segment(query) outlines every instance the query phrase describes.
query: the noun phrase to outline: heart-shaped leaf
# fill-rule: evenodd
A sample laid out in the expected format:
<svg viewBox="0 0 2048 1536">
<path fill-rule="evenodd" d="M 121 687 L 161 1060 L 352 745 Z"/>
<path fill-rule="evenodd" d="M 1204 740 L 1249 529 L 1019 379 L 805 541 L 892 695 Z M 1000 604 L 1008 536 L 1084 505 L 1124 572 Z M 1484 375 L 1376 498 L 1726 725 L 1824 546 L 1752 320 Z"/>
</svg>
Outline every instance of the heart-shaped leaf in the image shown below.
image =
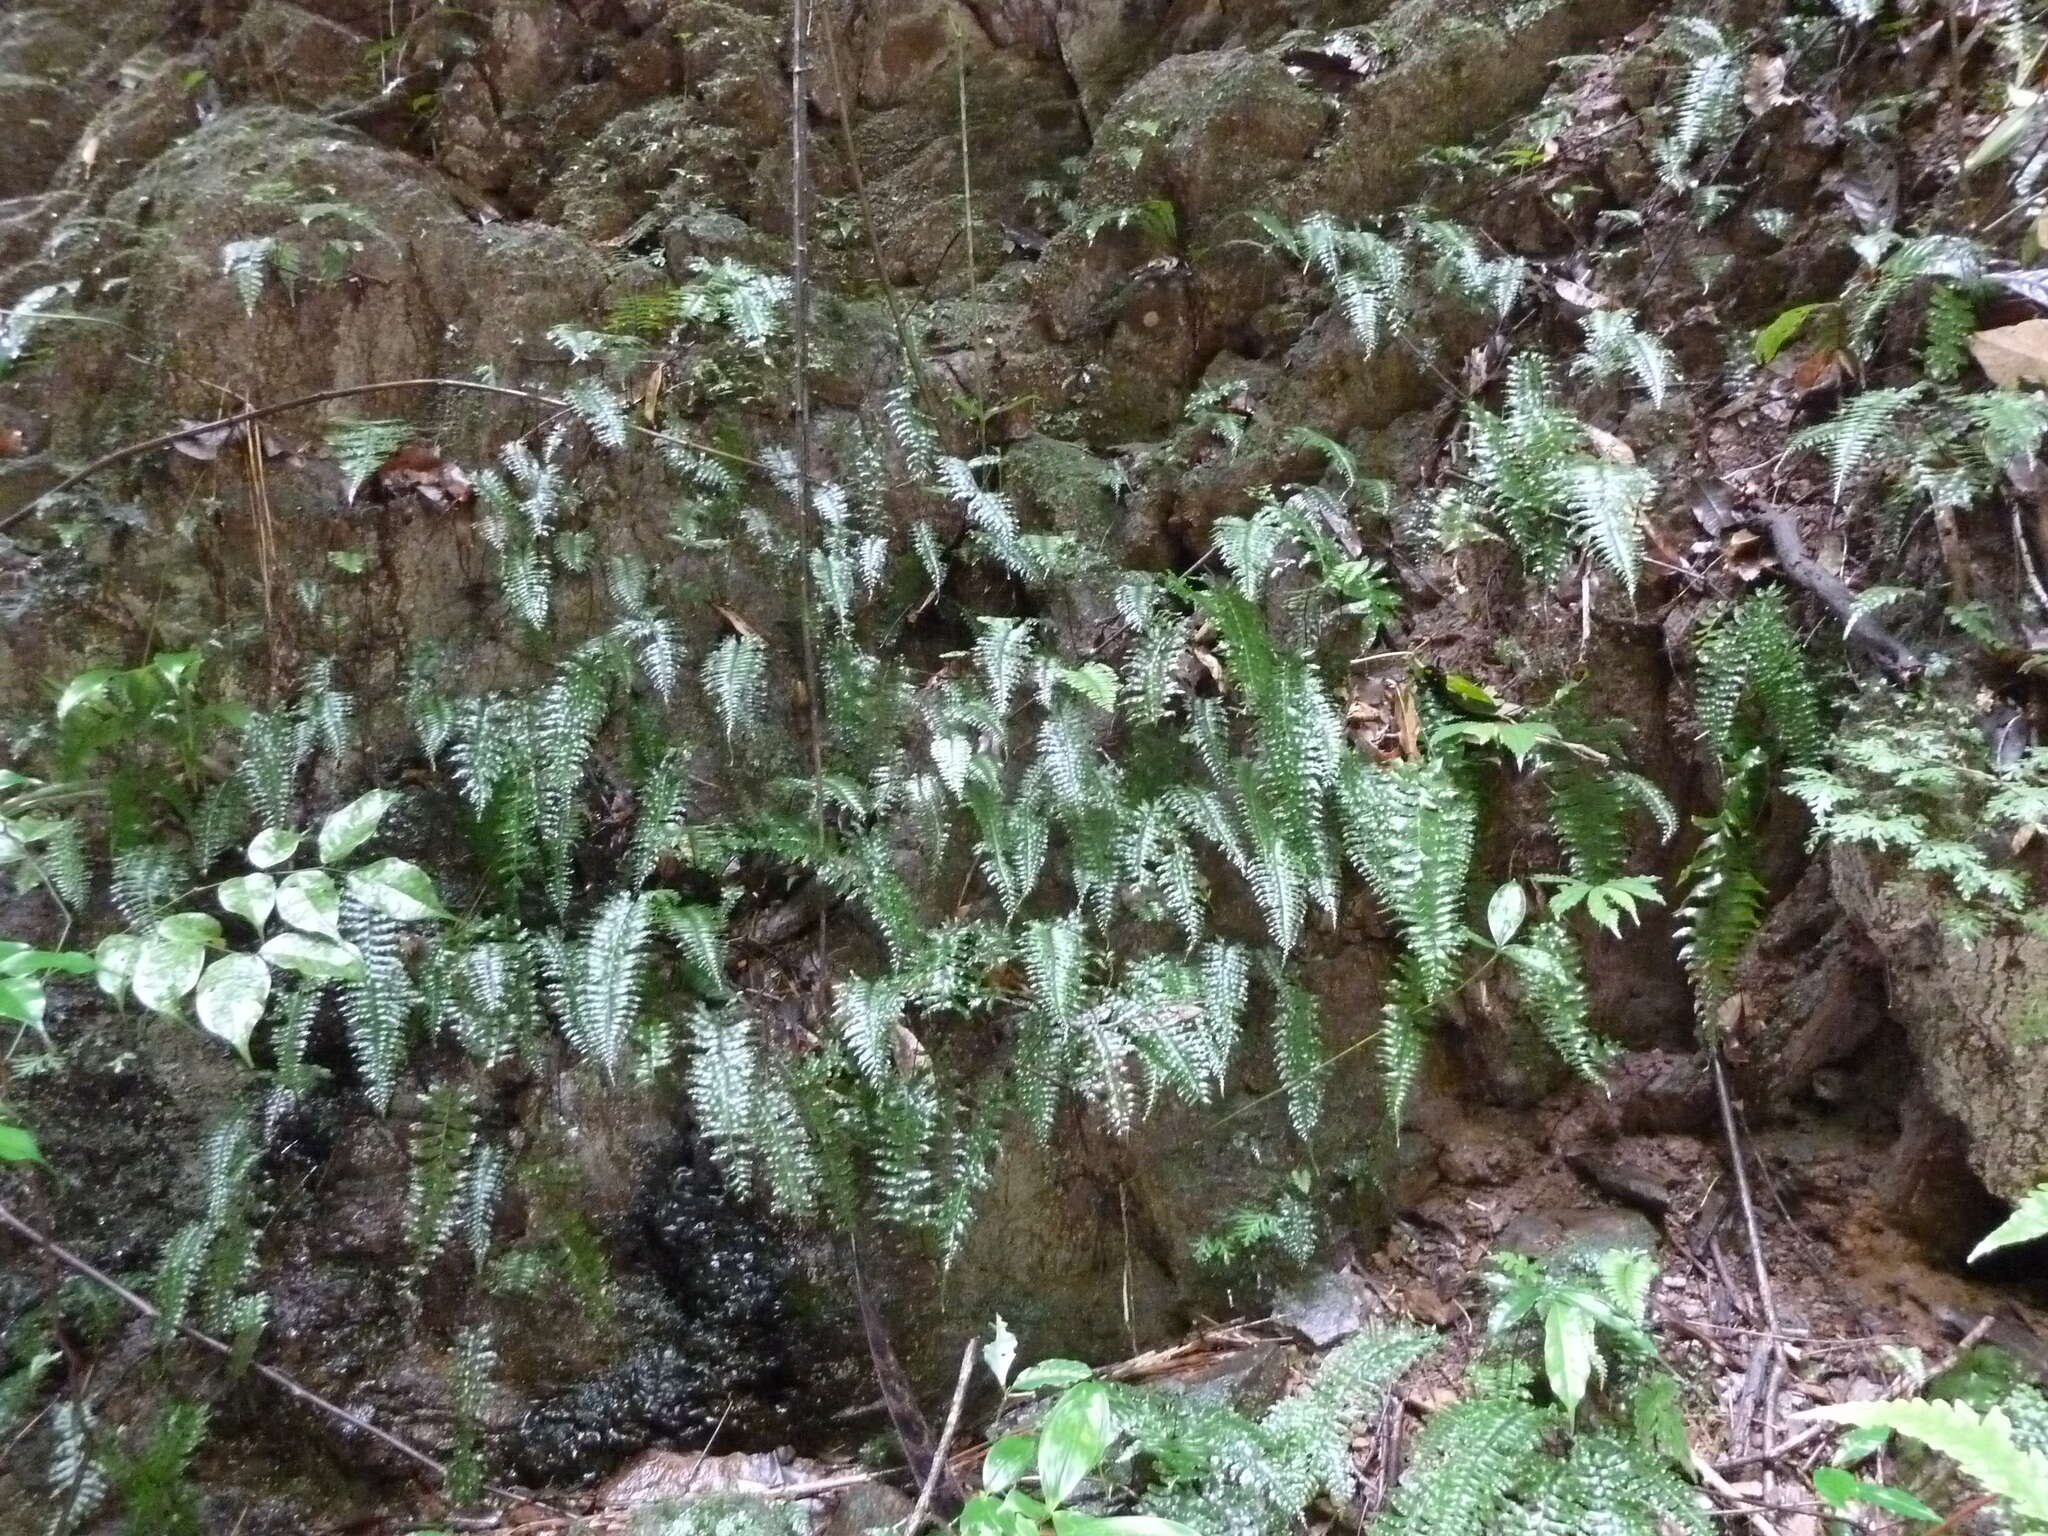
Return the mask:
<svg viewBox="0 0 2048 1536">
<path fill-rule="evenodd" d="M 278 915 L 293 928 L 339 940 L 341 936 L 339 926 L 340 894 L 331 875 L 322 869 L 291 873 L 278 885 L 276 897 Z"/>
<path fill-rule="evenodd" d="M 416 865 L 398 858 L 385 858 L 347 875 L 350 896 L 374 910 L 399 921 L 416 921 L 448 917 L 430 877 Z"/>
<path fill-rule="evenodd" d="M 164 939 L 204 946 L 218 943 L 222 937 L 222 930 L 218 920 L 206 913 L 189 912 L 175 914 L 160 920 L 155 926 L 156 935 Z"/>
<path fill-rule="evenodd" d="M 205 963 L 205 946 L 196 939 L 160 935 L 144 942 L 136 956 L 130 982 L 137 1000 L 152 1011 L 170 1013 L 197 982 Z"/>
<path fill-rule="evenodd" d="M 277 882 L 270 874 L 258 872 L 222 881 L 217 892 L 218 900 L 223 910 L 241 917 L 260 934 L 276 905 Z"/>
<path fill-rule="evenodd" d="M 136 961 L 143 942 L 132 934 L 116 933 L 102 940 L 94 952 L 97 968 L 95 980 L 101 991 L 118 1003 L 127 995 Z"/>
<path fill-rule="evenodd" d="M 1528 905 L 1525 890 L 1519 881 L 1504 882 L 1494 893 L 1487 908 L 1487 921 L 1490 935 L 1495 946 L 1503 948 L 1511 942 L 1522 926 L 1527 914 Z"/>
<path fill-rule="evenodd" d="M 370 792 L 329 815 L 322 824 L 318 838 L 318 850 L 321 861 L 329 865 L 335 864 L 355 851 L 374 834 L 383 816 L 400 797 L 397 791 L 380 789 Z"/>
<path fill-rule="evenodd" d="M 248 846 L 247 857 L 250 864 L 259 870 L 272 868 L 290 859 L 296 851 L 302 839 L 301 833 L 271 828 L 259 832 Z"/>
<path fill-rule="evenodd" d="M 229 1043 L 246 1063 L 249 1059 L 249 1042 L 264 1013 L 271 990 L 270 970 L 258 957 L 245 954 L 230 954 L 217 959 L 200 978 L 195 995 L 195 1009 L 202 1028 Z"/>
<path fill-rule="evenodd" d="M 263 945 L 258 954 L 270 965 L 318 980 L 361 981 L 367 972 L 360 950 L 352 944 L 313 934 L 287 932 L 275 936 Z"/>
</svg>

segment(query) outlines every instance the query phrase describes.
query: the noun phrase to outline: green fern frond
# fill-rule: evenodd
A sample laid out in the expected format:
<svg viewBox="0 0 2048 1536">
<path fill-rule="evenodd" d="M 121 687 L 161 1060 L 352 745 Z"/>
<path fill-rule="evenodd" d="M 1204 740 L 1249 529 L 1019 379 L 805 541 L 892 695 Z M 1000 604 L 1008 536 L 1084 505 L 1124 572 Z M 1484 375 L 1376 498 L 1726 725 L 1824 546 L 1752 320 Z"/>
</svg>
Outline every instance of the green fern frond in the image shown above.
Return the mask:
<svg viewBox="0 0 2048 1536">
<path fill-rule="evenodd" d="M 582 939 L 571 940 L 555 932 L 541 937 L 541 952 L 549 980 L 549 996 L 565 1034 L 577 1050 L 595 1062 L 608 1078 L 615 1073 L 639 1013 L 643 975 L 651 929 L 651 898 L 622 892 L 609 897 L 592 919 Z"/>
<path fill-rule="evenodd" d="M 1441 997 L 1453 984 L 1456 960 L 1465 947 L 1464 901 L 1478 819 L 1477 801 L 1455 774 L 1439 764 L 1377 764 L 1355 754 L 1346 758 L 1336 784 L 1340 826 L 1347 855 L 1398 924 L 1426 997 Z"/>
<path fill-rule="evenodd" d="M 1895 424 L 1902 413 L 1921 398 L 1924 386 L 1917 385 L 1866 390 L 1850 398 L 1829 421 L 1802 429 L 1787 440 L 1787 452 L 1810 450 L 1821 452 L 1830 467 L 1832 498 L 1839 504 L 1854 479 L 1879 456 L 1879 446 L 1894 434 Z"/>
<path fill-rule="evenodd" d="M 1624 375 L 1632 378 L 1656 406 L 1661 406 L 1676 380 L 1676 369 L 1665 343 L 1640 329 L 1637 316 L 1631 309 L 1593 310 L 1581 322 L 1587 335 L 1583 352 L 1572 364 L 1572 370 L 1602 380 Z"/>
<path fill-rule="evenodd" d="M 761 726 L 766 705 L 766 647 L 757 635 L 728 635 L 707 656 L 702 667 L 702 682 L 709 695 L 728 742 L 750 735 Z"/>
</svg>

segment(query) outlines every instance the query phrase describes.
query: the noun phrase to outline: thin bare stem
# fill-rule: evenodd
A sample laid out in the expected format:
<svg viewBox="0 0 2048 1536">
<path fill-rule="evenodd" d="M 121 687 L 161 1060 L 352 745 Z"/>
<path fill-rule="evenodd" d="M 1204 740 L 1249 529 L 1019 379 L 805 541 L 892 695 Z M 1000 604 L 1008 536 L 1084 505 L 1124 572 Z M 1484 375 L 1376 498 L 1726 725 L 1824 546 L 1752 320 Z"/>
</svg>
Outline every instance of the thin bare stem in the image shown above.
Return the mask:
<svg viewBox="0 0 2048 1536">
<path fill-rule="evenodd" d="M 298 1401 L 346 1426 L 372 1438 L 446 1483 L 449 1468 L 398 1436 L 316 1394 L 291 1377 L 261 1362 L 250 1362 L 246 1369 Z M 0 1225 L 69 1269 L 113 1295 L 141 1317 L 160 1322 L 163 1316 L 156 1306 L 26 1222 L 0 1202 Z M 234 1359 L 239 1354 L 234 1346 L 187 1325 L 179 1324 L 173 1329 L 178 1335 L 223 1358 Z M 508 1503 L 544 1504 L 540 1500 L 512 1490 L 486 1485 L 485 1491 Z"/>
<path fill-rule="evenodd" d="M 915 1505 L 903 1528 L 904 1536 L 917 1536 L 927 1518 L 936 1488 L 946 1469 L 948 1453 L 958 1429 L 977 1352 L 977 1342 L 971 1335 L 963 1350 L 956 1384 L 948 1412 L 931 1464 Z"/>
<path fill-rule="evenodd" d="M 573 410 L 571 402 L 536 391 L 460 379 L 421 377 L 337 387 L 251 408 L 207 422 L 194 424 L 110 451 L 69 475 L 20 508 L 0 519 L 0 534 L 36 513 L 59 495 L 116 464 L 177 443 L 318 403 L 389 391 L 442 388 L 466 391 L 543 405 L 558 411 Z M 630 422 L 629 428 L 639 435 L 676 444 L 693 452 L 758 470 L 764 467 L 755 459 Z"/>
</svg>

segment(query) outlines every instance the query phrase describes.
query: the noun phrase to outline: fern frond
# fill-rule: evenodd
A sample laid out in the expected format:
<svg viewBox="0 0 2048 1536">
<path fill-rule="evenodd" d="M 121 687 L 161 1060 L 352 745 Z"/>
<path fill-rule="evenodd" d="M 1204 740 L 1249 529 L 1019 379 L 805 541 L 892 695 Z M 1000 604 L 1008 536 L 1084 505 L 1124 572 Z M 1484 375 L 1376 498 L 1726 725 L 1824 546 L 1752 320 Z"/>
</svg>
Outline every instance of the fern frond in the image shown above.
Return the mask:
<svg viewBox="0 0 2048 1536">
<path fill-rule="evenodd" d="M 1642 331 L 1632 309 L 1594 310 L 1581 320 L 1586 334 L 1585 348 L 1571 368 L 1603 381 L 1621 374 L 1633 378 L 1655 406 L 1661 406 L 1676 379 L 1676 370 L 1668 348 L 1658 338 Z"/>
<path fill-rule="evenodd" d="M 1917 385 L 1866 390 L 1850 398 L 1829 421 L 1803 429 L 1787 439 L 1787 452 L 1812 449 L 1823 454 L 1830 468 L 1832 497 L 1839 504 L 1852 481 L 1878 456 L 1879 446 L 1890 434 L 1900 414 L 1921 398 L 1923 386 Z"/>
</svg>

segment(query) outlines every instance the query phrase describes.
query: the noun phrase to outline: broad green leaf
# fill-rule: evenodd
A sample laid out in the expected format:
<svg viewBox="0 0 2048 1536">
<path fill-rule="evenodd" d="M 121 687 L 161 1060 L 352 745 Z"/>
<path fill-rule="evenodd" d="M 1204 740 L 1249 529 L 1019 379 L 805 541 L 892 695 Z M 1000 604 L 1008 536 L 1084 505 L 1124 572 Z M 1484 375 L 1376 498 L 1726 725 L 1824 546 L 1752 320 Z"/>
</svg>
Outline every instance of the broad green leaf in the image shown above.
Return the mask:
<svg viewBox="0 0 2048 1536">
<path fill-rule="evenodd" d="M 1767 365 L 1803 328 L 1810 317 L 1821 306 L 1815 302 L 1789 307 L 1756 333 L 1753 346 L 1754 354 L 1758 363 Z"/>
<path fill-rule="evenodd" d="M 1804 1410 L 1799 1416 L 1855 1425 L 1882 1425 L 1953 1459 L 1963 1471 L 1988 1492 L 2007 1500 L 2027 1520 L 2048 1520 L 2048 1457 L 2016 1444 L 2009 1419 L 1996 1407 L 1981 1414 L 1958 1402 L 1909 1399 L 1838 1404 Z"/>
<path fill-rule="evenodd" d="M 6 1123 L 0 1123 L 0 1162 L 41 1162 L 42 1158 L 36 1140 L 28 1130 L 20 1126 Z"/>
<path fill-rule="evenodd" d="M 1574 1414 L 1585 1393 L 1596 1355 L 1594 1318 L 1577 1304 L 1556 1302 L 1545 1309 L 1544 1363 L 1546 1375 L 1552 1391 L 1569 1416 Z"/>
<path fill-rule="evenodd" d="M 95 980 L 100 990 L 118 1003 L 127 995 L 136 959 L 143 942 L 132 934 L 118 933 L 103 939 L 94 952 L 97 968 Z"/>
<path fill-rule="evenodd" d="M 1001 1437 L 990 1446 L 985 1458 L 982 1480 L 985 1488 L 992 1492 L 1004 1492 L 1031 1471 L 1036 1459 L 1038 1438 L 1035 1434 L 1013 1433 Z"/>
<path fill-rule="evenodd" d="M 1520 881 L 1509 881 L 1502 884 L 1494 893 L 1488 904 L 1487 919 L 1489 933 L 1495 946 L 1500 949 L 1506 947 L 1520 930 L 1527 915 L 1528 905 L 1526 893 Z"/>
<path fill-rule="evenodd" d="M 42 1026 L 45 1003 L 45 990 L 40 978 L 31 976 L 0 977 L 0 1019 L 21 1023 L 40 1030 Z"/>
<path fill-rule="evenodd" d="M 1972 1250 L 1969 1259 L 1973 1262 L 2003 1248 L 2048 1236 L 2048 1183 L 2043 1183 L 2026 1195 L 2008 1218 L 1990 1233 Z"/>
<path fill-rule="evenodd" d="M 202 654 L 194 649 L 180 652 L 160 653 L 150 659 L 149 668 L 167 683 L 175 686 L 185 679 L 189 673 L 195 672 L 204 660 Z"/>
<path fill-rule="evenodd" d="M 205 946 L 196 939 L 160 935 L 143 942 L 136 956 L 130 983 L 137 1001 L 153 1011 L 170 1013 L 197 982 L 205 963 Z"/>
<path fill-rule="evenodd" d="M 272 966 L 319 980 L 361 981 L 365 974 L 365 964 L 360 951 L 352 944 L 312 934 L 288 932 L 273 937 L 262 946 L 259 955 Z"/>
<path fill-rule="evenodd" d="M 1021 1371 L 1009 1385 L 1012 1393 L 1023 1394 L 1049 1388 L 1066 1388 L 1093 1375 L 1092 1369 L 1081 1362 L 1062 1358 L 1042 1361 Z"/>
<path fill-rule="evenodd" d="M 323 864 L 333 865 L 354 852 L 374 834 L 383 816 L 401 798 L 397 791 L 381 789 L 371 791 L 328 816 L 322 824 L 318 837 L 318 853 Z"/>
<path fill-rule="evenodd" d="M 1073 1511 L 1060 1510 L 1053 1513 L 1052 1524 L 1056 1536 L 1198 1536 L 1192 1527 L 1168 1518 L 1148 1515 L 1096 1516 Z"/>
<path fill-rule="evenodd" d="M 1016 1337 L 999 1313 L 995 1318 L 990 1339 L 983 1344 L 981 1356 L 1000 1386 L 1006 1386 L 1015 1362 L 1017 1347 Z"/>
<path fill-rule="evenodd" d="M 200 978 L 195 995 L 195 1008 L 200 1024 L 210 1033 L 228 1042 L 247 1063 L 249 1042 L 267 1004 L 271 989 L 270 970 L 259 957 L 245 954 L 229 954 L 214 961 Z"/>
<path fill-rule="evenodd" d="M 351 895 L 374 910 L 399 921 L 415 921 L 445 918 L 450 916 L 441 905 L 431 878 L 416 865 L 398 858 L 385 858 L 347 875 L 348 888 Z"/>
<path fill-rule="evenodd" d="M 0 944 L 0 976 L 35 975 L 57 972 L 80 974 L 97 969 L 92 956 L 78 952 L 41 950 L 16 943 Z"/>
<path fill-rule="evenodd" d="M 341 936 L 339 926 L 340 894 L 331 875 L 324 870 L 303 870 L 288 875 L 276 887 L 276 906 L 278 915 L 293 928 L 339 940 Z"/>
<path fill-rule="evenodd" d="M 1908 1519 L 1939 1522 L 1941 1515 L 1907 1490 L 1865 1480 L 1838 1467 L 1823 1466 L 1813 1472 L 1813 1483 L 1816 1494 L 1829 1505 L 1846 1511 L 1852 1504 L 1860 1504 Z"/>
<path fill-rule="evenodd" d="M 271 828 L 259 832 L 247 847 L 248 862 L 256 869 L 270 869 L 291 859 L 303 838 L 301 833 Z"/>
<path fill-rule="evenodd" d="M 260 934 L 276 905 L 278 883 L 270 874 L 258 872 L 222 881 L 217 892 L 218 901 L 223 910 L 243 918 Z"/>
<path fill-rule="evenodd" d="M 1012 1497 L 999 1500 L 983 1492 L 968 1500 L 958 1518 L 957 1529 L 961 1536 L 1038 1536 L 1039 1524 L 1016 1506 Z"/>
<path fill-rule="evenodd" d="M 205 946 L 217 943 L 222 939 L 222 929 L 217 919 L 206 913 L 189 912 L 175 914 L 160 920 L 155 926 L 155 934 L 163 939 Z"/>
<path fill-rule="evenodd" d="M 1105 1385 L 1096 1381 L 1082 1381 L 1066 1391 L 1045 1417 L 1038 1434 L 1037 1462 L 1040 1491 L 1047 1505 L 1057 1508 L 1100 1463 L 1115 1433 L 1115 1421 Z"/>
</svg>

